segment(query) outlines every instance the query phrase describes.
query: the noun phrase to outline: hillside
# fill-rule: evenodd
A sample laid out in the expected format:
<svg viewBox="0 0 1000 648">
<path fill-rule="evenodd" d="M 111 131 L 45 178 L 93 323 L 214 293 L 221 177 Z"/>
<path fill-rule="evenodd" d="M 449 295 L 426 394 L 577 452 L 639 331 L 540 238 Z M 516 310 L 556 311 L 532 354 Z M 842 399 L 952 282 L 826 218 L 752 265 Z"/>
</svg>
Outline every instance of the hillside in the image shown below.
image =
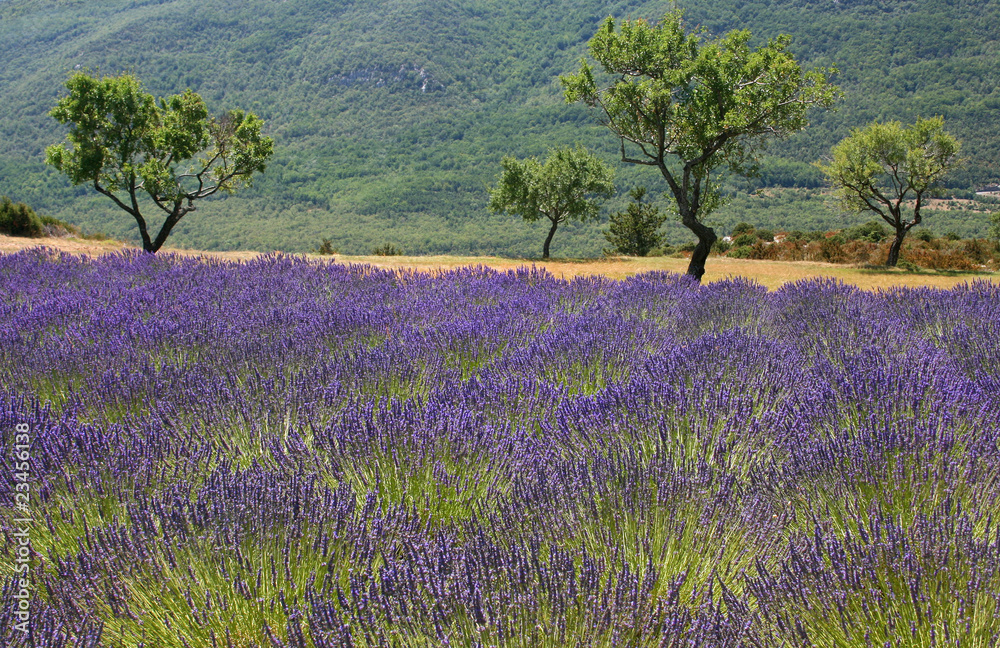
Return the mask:
<svg viewBox="0 0 1000 648">
<path fill-rule="evenodd" d="M 581 141 L 615 160 L 615 143 L 584 107 L 563 104 L 557 76 L 573 70 L 598 22 L 609 13 L 619 17 L 659 16 L 667 2 L 524 1 L 465 0 L 425 3 L 409 0 L 341 1 L 301 0 L 252 0 L 234 5 L 216 0 L 2 0 L 0 8 L 0 191 L 54 216 L 117 236 L 129 236 L 130 220 L 83 188 L 74 188 L 43 165 L 43 147 L 63 138 L 59 127 L 48 115 L 70 70 L 135 71 L 155 95 L 169 95 L 189 87 L 203 95 L 214 112 L 241 106 L 261 114 L 278 145 L 276 158 L 252 191 L 207 205 L 176 228 L 172 244 L 212 249 L 312 249 L 326 236 L 344 253 L 364 253 L 383 241 L 399 244 L 408 253 L 535 255 L 542 236 L 535 226 L 485 213 L 485 187 L 494 180 L 502 155 L 542 155 L 549 145 Z M 1000 142 L 995 117 L 999 104 L 1000 0 L 976 3 L 942 0 L 891 2 L 776 0 L 685 0 L 688 20 L 717 33 L 744 26 L 761 39 L 780 33 L 793 34 L 793 51 L 808 65 L 837 66 L 846 97 L 835 113 L 814 115 L 811 129 L 773 148 L 759 185 L 817 186 L 817 172 L 808 165 L 851 129 L 874 118 L 911 120 L 918 115 L 942 114 L 964 143 L 968 166 L 950 182 L 963 189 L 1000 175 Z M 784 212 L 763 211 L 746 194 L 747 182 L 732 183 L 733 201 L 715 219 L 724 228 L 747 218 L 781 228 L 805 213 L 810 230 L 836 218 L 814 193 Z M 600 253 L 600 224 L 566 226 L 553 242 L 555 254 L 578 256 Z M 624 189 L 637 182 L 661 188 L 647 169 L 621 168 L 618 185 Z M 982 234 L 986 221 L 966 216 L 940 227 L 966 235 Z M 672 238 L 685 238 L 674 224 Z"/>
</svg>

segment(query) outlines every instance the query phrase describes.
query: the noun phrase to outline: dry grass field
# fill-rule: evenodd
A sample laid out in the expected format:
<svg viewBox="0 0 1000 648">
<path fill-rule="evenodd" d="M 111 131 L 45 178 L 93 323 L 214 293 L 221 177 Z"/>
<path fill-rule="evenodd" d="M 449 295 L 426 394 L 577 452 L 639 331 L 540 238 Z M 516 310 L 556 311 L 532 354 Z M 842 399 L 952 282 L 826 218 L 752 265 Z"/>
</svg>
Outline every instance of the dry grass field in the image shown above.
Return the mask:
<svg viewBox="0 0 1000 648">
<path fill-rule="evenodd" d="M 979 278 L 1000 283 L 1000 274 L 990 273 L 884 270 L 814 262 L 789 262 L 734 259 L 713 256 L 708 259 L 705 281 L 710 282 L 733 276 L 748 277 L 773 290 L 786 283 L 813 277 L 828 277 L 866 289 L 882 289 L 900 286 L 949 288 Z M 565 278 L 590 275 L 603 275 L 613 278 L 622 278 L 647 271 L 685 272 L 688 259 L 666 257 L 644 258 L 559 259 L 547 261 L 490 257 L 428 256 L 411 257 L 353 256 L 337 255 L 333 257 L 306 255 L 310 258 L 341 263 L 364 263 L 386 268 L 417 269 L 431 272 L 466 266 L 483 265 L 502 270 L 531 265 L 545 268 L 555 276 Z M 0 254 L 42 245 L 73 254 L 99 255 L 133 247 L 118 241 L 93 241 L 71 238 L 27 239 L 0 235 Z M 250 259 L 263 253 L 249 251 L 227 252 L 210 252 L 165 248 L 163 252 L 239 260 Z"/>
</svg>

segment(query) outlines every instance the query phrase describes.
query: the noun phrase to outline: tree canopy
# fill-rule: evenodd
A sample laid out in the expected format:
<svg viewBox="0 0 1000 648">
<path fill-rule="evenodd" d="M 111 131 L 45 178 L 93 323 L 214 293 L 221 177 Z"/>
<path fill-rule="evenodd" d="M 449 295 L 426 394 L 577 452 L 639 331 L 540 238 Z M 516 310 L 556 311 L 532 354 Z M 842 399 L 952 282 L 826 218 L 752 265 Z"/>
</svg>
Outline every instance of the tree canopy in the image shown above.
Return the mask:
<svg viewBox="0 0 1000 648">
<path fill-rule="evenodd" d="M 220 193 L 230 193 L 252 183 L 252 174 L 265 170 L 265 162 L 273 153 L 273 139 L 261 135 L 263 121 L 251 113 L 233 109 L 219 118 L 210 118 L 203 99 L 191 90 L 158 101 L 144 90 L 138 78 L 129 74 L 97 78 L 81 72 L 73 74 L 66 83 L 69 94 L 60 99 L 50 115 L 70 128 L 65 143 L 48 146 L 45 159 L 77 185 L 88 184 L 135 218 L 145 251 L 155 253 L 162 246 L 174 226 L 188 213 L 197 209 L 193 202 Z M 165 219 L 154 239 L 146 222 L 149 210 L 164 212 Z"/>
<path fill-rule="evenodd" d="M 901 246 L 907 232 L 922 221 L 923 202 L 939 187 L 943 176 L 958 164 L 959 141 L 944 130 L 944 118 L 935 117 L 928 119 L 919 119 L 911 126 L 904 126 L 897 121 L 883 123 L 873 122 L 863 128 L 854 129 L 849 136 L 833 147 L 830 162 L 818 164 L 834 189 L 839 203 L 846 213 L 876 213 L 895 230 L 895 239 L 889 251 L 886 264 L 894 267 L 897 263 Z"/>
<path fill-rule="evenodd" d="M 761 148 L 768 139 L 781 138 L 806 127 L 806 110 L 811 106 L 830 107 L 839 90 L 828 82 L 829 70 L 804 72 L 787 49 L 791 38 L 782 35 L 752 50 L 749 31 L 735 30 L 714 41 L 703 33 L 687 32 L 680 10 L 673 10 L 655 25 L 643 20 L 624 20 L 618 25 L 610 16 L 589 42 L 590 53 L 605 74 L 600 78 L 588 61 L 583 59 L 578 73 L 562 77 L 566 100 L 602 109 L 602 123 L 619 138 L 622 162 L 656 167 L 667 182 L 683 224 L 699 238 L 687 273 L 700 280 L 710 248 L 717 237 L 703 219 L 721 202 L 716 175 L 722 170 L 750 176 L 756 172 Z"/>
<path fill-rule="evenodd" d="M 552 149 L 544 163 L 533 157 L 520 161 L 508 155 L 501 160 L 502 170 L 495 187 L 490 190 L 488 207 L 492 211 L 519 215 L 532 222 L 544 217 L 550 221 L 550 229 L 543 245 L 543 259 L 549 258 L 551 241 L 559 225 L 569 220 L 583 221 L 596 218 L 600 208 L 598 197 L 610 198 L 615 191 L 613 170 L 579 144 L 576 148 Z"/>
</svg>

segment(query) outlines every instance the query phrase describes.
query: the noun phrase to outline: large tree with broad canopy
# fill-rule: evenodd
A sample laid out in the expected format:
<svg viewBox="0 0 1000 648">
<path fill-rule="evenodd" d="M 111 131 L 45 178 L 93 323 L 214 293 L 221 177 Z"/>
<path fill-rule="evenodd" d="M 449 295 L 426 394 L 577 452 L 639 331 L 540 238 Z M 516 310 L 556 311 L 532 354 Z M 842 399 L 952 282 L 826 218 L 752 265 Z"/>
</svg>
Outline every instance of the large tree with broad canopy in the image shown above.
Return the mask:
<svg viewBox="0 0 1000 648">
<path fill-rule="evenodd" d="M 263 121 L 251 113 L 233 109 L 218 118 L 211 118 L 201 97 L 190 90 L 158 101 L 143 89 L 139 79 L 130 74 L 97 78 L 82 72 L 73 74 L 66 83 L 69 94 L 60 99 L 50 115 L 70 129 L 65 143 L 53 145 L 46 150 L 47 161 L 76 184 L 89 184 L 136 220 L 145 252 L 154 253 L 161 248 L 174 226 L 188 213 L 196 209 L 194 201 L 251 184 L 253 174 L 264 170 L 266 161 L 273 153 L 273 139 L 261 135 Z M 162 212 L 166 217 L 154 239 L 147 224 L 149 210 Z"/>
<path fill-rule="evenodd" d="M 604 72 L 600 76 L 585 58 L 578 72 L 561 78 L 567 100 L 602 109 L 602 121 L 619 139 L 623 162 L 657 167 L 670 188 L 681 222 L 699 238 L 686 273 L 701 281 L 709 251 L 718 237 L 703 220 L 720 202 L 716 179 L 722 169 L 748 176 L 757 172 L 758 154 L 766 140 L 785 137 L 807 126 L 806 111 L 811 106 L 830 107 L 840 91 L 829 83 L 830 69 L 805 72 L 787 50 L 791 38 L 782 35 L 755 49 L 750 46 L 751 33 L 744 30 L 732 31 L 719 39 L 711 39 L 703 32 L 687 32 L 680 10 L 674 9 L 653 25 L 643 19 L 616 21 L 609 16 L 589 43 L 590 53 Z"/>
</svg>

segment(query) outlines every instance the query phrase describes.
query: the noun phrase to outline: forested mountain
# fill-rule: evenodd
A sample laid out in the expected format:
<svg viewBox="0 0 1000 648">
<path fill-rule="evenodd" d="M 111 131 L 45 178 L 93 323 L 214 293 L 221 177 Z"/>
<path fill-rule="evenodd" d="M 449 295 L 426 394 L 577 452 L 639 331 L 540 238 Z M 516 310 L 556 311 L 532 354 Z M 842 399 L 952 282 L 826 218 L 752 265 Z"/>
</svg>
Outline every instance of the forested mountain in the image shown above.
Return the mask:
<svg viewBox="0 0 1000 648">
<path fill-rule="evenodd" d="M 135 230 L 130 218 L 85 187 L 74 188 L 43 163 L 43 148 L 64 138 L 64 130 L 47 114 L 64 90 L 63 81 L 76 68 L 102 73 L 135 72 L 153 94 L 167 96 L 190 88 L 203 96 L 213 112 L 242 107 L 258 113 L 276 142 L 276 157 L 252 190 L 204 205 L 177 226 L 170 243 L 203 248 L 313 249 L 324 236 L 344 253 L 365 253 L 378 244 L 391 241 L 410 253 L 478 253 L 538 255 L 543 234 L 536 226 L 486 212 L 486 186 L 495 180 L 502 155 L 544 155 L 550 145 L 580 142 L 616 161 L 616 142 L 585 107 L 563 103 L 558 76 L 575 70 L 597 26 L 605 16 L 658 18 L 670 6 L 667 2 L 572 0 L 245 0 L 0 0 L 0 192 L 64 220 L 123 237 Z M 964 143 L 965 170 L 949 179 L 953 186 L 966 189 L 1000 176 L 1000 0 L 681 0 L 688 22 L 716 34 L 748 27 L 759 41 L 780 33 L 792 34 L 792 50 L 806 66 L 836 66 L 845 96 L 835 112 L 813 115 L 810 129 L 772 148 L 759 185 L 817 186 L 821 175 L 811 165 L 852 128 L 877 118 L 906 120 L 938 114 Z M 797 217 L 754 214 L 748 183 L 733 180 L 734 201 L 717 216 L 721 226 L 736 218 L 787 228 Z M 569 226 L 559 233 L 552 247 L 556 255 L 593 255 L 601 249 L 600 224 Z M 618 186 L 625 191 L 638 182 L 662 190 L 653 171 L 620 166 Z M 836 225 L 836 218 L 821 205 L 806 215 Z M 978 222 L 953 227 L 962 234 L 977 234 Z"/>
</svg>

